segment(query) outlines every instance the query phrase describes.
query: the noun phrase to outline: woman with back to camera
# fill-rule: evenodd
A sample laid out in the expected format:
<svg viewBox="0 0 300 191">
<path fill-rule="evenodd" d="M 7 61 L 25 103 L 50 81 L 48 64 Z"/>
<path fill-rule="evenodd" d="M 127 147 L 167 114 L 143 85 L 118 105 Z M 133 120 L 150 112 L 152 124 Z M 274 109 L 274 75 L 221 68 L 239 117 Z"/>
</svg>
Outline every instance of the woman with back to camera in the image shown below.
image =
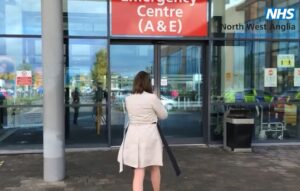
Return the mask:
<svg viewBox="0 0 300 191">
<path fill-rule="evenodd" d="M 153 191 L 160 191 L 160 180 L 161 182 L 160 168 L 163 164 L 163 146 L 156 124 L 158 119 L 163 119 L 167 118 L 168 114 L 157 95 L 153 94 L 150 75 L 147 72 L 141 71 L 135 76 L 134 81 L 132 95 L 125 98 L 125 104 L 129 119 L 129 124 L 127 132 L 119 151 L 118 158 L 120 165 L 124 164 L 133 168 L 134 168 L 134 174 L 132 186 L 133 191 L 143 191 L 143 185 L 145 173 L 145 168 L 148 167 L 151 169 L 151 179 Z"/>
</svg>

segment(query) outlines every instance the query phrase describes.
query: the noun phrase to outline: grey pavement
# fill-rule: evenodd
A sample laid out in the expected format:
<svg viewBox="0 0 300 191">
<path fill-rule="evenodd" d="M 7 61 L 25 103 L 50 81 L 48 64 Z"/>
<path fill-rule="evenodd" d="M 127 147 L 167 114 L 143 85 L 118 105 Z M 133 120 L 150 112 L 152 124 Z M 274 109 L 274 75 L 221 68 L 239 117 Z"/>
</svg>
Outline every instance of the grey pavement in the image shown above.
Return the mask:
<svg viewBox="0 0 300 191">
<path fill-rule="evenodd" d="M 163 156 L 165 165 L 162 169 L 162 187 L 161 191 L 268 191 L 300 191 L 300 146 L 255 147 L 253 153 L 234 153 L 226 151 L 220 148 L 206 148 L 195 146 L 190 146 L 186 147 L 172 147 L 182 169 L 182 176 L 176 177 L 167 157 Z M 108 150 L 77 152 L 68 152 L 66 155 L 66 180 L 55 183 L 48 183 L 43 181 L 43 158 L 42 154 L 0 155 L 0 191 L 26 191 L 30 190 L 37 191 L 131 191 L 132 168 L 125 168 L 125 172 L 119 174 L 116 160 L 117 154 L 117 149 L 108 149 Z M 151 185 L 148 172 L 145 181 L 145 191 L 151 191 Z"/>
</svg>

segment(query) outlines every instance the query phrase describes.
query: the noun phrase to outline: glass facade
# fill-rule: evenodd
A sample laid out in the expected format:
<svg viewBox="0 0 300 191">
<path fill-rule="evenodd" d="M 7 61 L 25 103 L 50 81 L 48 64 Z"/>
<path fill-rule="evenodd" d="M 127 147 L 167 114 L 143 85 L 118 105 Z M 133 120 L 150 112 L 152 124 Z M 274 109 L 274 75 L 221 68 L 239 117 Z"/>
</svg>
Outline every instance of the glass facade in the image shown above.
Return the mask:
<svg viewBox="0 0 300 191">
<path fill-rule="evenodd" d="M 96 1 L 90 0 L 86 1 L 78 0 L 64 0 L 64 15 L 65 31 L 68 35 L 77 36 L 107 36 L 107 2 L 104 0 Z"/>
<path fill-rule="evenodd" d="M 0 38 L 1 46 L 0 55 L 1 77 L 0 81 L 1 85 L 0 95 L 1 99 L 1 116 L 0 116 L 2 136 L 5 137 L 1 141 L 2 144 L 18 144 L 35 143 L 42 144 L 42 130 L 43 122 L 42 120 L 43 110 L 42 106 L 43 102 L 42 69 L 41 56 L 41 38 Z M 25 81 L 21 76 L 23 72 L 29 73 L 30 81 Z"/>
<path fill-rule="evenodd" d="M 202 72 L 201 67 L 203 63 L 202 54 L 202 46 L 190 45 L 191 46 L 181 45 L 162 45 L 160 51 L 161 51 L 160 55 L 160 80 L 161 78 L 160 87 L 161 99 L 166 108 L 168 109 L 169 115 L 167 119 L 162 121 L 162 125 L 165 135 L 168 136 L 173 137 L 174 141 L 178 143 L 184 142 L 182 139 L 192 138 L 194 143 L 200 143 L 201 138 L 203 137 L 202 114 L 202 88 L 203 90 Z"/>
<path fill-rule="evenodd" d="M 300 2 L 296 0 L 268 0 L 264 1 L 228 0 L 207 0 L 207 31 L 203 32 L 208 36 L 150 35 L 112 35 L 112 14 L 123 14 L 112 12 L 112 2 L 105 0 L 63 0 L 65 81 L 65 119 L 66 144 L 70 147 L 80 145 L 87 147 L 94 145 L 119 145 L 122 139 L 124 115 L 123 111 L 124 97 L 130 93 L 134 74 L 143 69 L 151 74 L 153 88 L 170 114 L 169 118 L 162 122 L 163 131 L 172 143 L 221 143 L 223 138 L 223 130 L 224 112 L 231 108 L 246 108 L 255 120 L 254 143 L 273 143 L 300 142 L 300 134 Z M 0 0 L 0 147 L 13 146 L 29 147 L 33 145 L 41 148 L 43 143 L 43 76 L 41 36 L 41 0 Z M 142 14 L 162 14 L 151 9 Z M 75 100 L 75 88 L 78 92 L 79 101 Z M 152 30 L 150 23 L 144 29 Z M 185 16 L 180 12 L 173 12 L 180 16 Z M 174 29 L 181 25 L 174 23 Z M 277 10 L 281 14 L 274 14 Z"/>
<path fill-rule="evenodd" d="M 72 144 L 97 143 L 107 143 L 107 124 L 106 120 L 107 106 L 107 72 L 108 68 L 107 59 L 107 41 L 103 39 L 77 39 L 73 38 L 66 40 L 66 42 L 68 49 L 66 56 L 67 63 L 66 61 L 65 74 L 66 100 L 67 104 L 71 105 L 70 107 L 66 107 L 66 115 L 67 126 L 66 137 L 67 143 Z M 79 93 L 77 102 L 75 99 L 74 92 L 77 87 Z M 79 106 L 75 106 L 74 104 L 79 104 Z"/>
<path fill-rule="evenodd" d="M 41 35 L 41 0 L 0 0 L 0 13 L 1 17 L 0 22 L 0 34 L 15 35 Z"/>
<path fill-rule="evenodd" d="M 123 136 L 124 117 L 125 97 L 131 93 L 134 77 L 136 73 L 142 70 L 149 72 L 152 76 L 153 82 L 154 82 L 153 74 L 154 58 L 154 45 L 110 45 L 110 57 L 111 79 L 111 121 L 112 143 L 114 145 L 121 144 Z"/>
<path fill-rule="evenodd" d="M 297 82 L 297 73 L 295 73 L 299 67 L 299 43 L 291 42 L 274 42 L 270 41 L 266 42 L 256 41 L 222 41 L 214 43 L 213 53 L 215 61 L 212 66 L 212 82 L 214 89 L 211 89 L 212 101 L 214 103 L 212 107 L 212 121 L 214 124 L 212 127 L 212 138 L 217 139 L 221 132 L 223 121 L 222 115 L 224 110 L 231 105 L 238 105 L 247 109 L 252 112 L 252 115 L 255 119 L 255 139 L 259 142 L 270 141 L 299 140 L 300 136 L 299 132 L 298 105 L 299 88 Z M 294 59 L 294 66 L 280 64 L 281 55 L 293 55 Z M 269 81 L 266 74 L 269 70 L 277 73 L 274 79 L 270 79 L 276 81 L 276 86 L 272 85 L 273 81 Z M 277 125 L 276 129 L 271 127 Z M 223 106 L 219 105 L 223 102 Z M 220 84 L 217 86 L 213 85 Z"/>
</svg>

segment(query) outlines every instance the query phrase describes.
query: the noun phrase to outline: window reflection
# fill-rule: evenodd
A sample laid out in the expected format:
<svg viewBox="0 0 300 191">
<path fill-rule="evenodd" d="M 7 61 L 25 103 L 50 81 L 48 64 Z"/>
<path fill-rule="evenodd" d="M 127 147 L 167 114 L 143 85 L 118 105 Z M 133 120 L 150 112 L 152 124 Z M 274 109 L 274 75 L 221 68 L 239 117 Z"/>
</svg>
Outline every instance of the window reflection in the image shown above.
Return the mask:
<svg viewBox="0 0 300 191">
<path fill-rule="evenodd" d="M 42 74 L 41 51 L 41 39 L 25 38 L 0 38 L 0 44 L 4 45 L 0 51 L 0 80 L 1 92 L 5 93 L 6 99 L 5 104 L 9 105 L 16 104 L 39 104 L 34 102 L 37 100 L 41 100 L 43 92 L 42 87 Z M 28 79 L 24 78 L 28 76 Z"/>
<path fill-rule="evenodd" d="M 92 143 L 107 142 L 108 131 L 107 120 L 107 72 L 108 68 L 106 44 L 107 40 L 85 39 L 69 39 L 65 42 L 68 48 L 68 53 L 66 61 L 65 96 L 65 102 L 71 106 L 66 107 L 66 115 L 67 127 L 66 131 L 68 144 L 81 143 Z"/>
<path fill-rule="evenodd" d="M 103 0 L 64 0 L 64 20 L 66 29 L 68 35 L 83 36 L 105 36 L 107 33 L 107 1 Z"/>
<path fill-rule="evenodd" d="M 202 62 L 201 46 L 161 46 L 161 78 L 160 87 L 161 99 L 163 104 L 169 112 L 169 116 L 167 120 L 162 121 L 162 126 L 166 135 L 174 137 L 202 137 L 202 120 L 201 116 L 202 104 L 202 94 L 201 90 L 202 82 L 201 66 Z M 183 116 L 190 120 L 181 120 Z"/>
<path fill-rule="evenodd" d="M 200 59 L 201 53 L 200 47 L 196 46 L 162 46 L 161 69 L 161 95 L 168 97 L 179 98 L 179 96 L 189 95 L 190 101 L 200 101 L 200 86 L 202 78 L 200 72 Z"/>
<path fill-rule="evenodd" d="M 111 71 L 111 118 L 112 140 L 113 144 L 120 144 L 123 135 L 124 113 L 124 105 L 125 97 L 129 95 L 132 91 L 132 88 L 134 77 L 139 71 L 145 71 L 149 73 L 153 79 L 154 50 L 154 45 L 111 45 L 110 49 Z"/>
<path fill-rule="evenodd" d="M 42 100 L 43 96 L 42 75 L 43 77 L 41 58 L 41 40 L 33 38 L 0 38 L 0 42 L 1 46 L 0 51 L 0 134 L 9 134 L 10 136 L 1 140 L 1 144 L 42 144 L 42 126 L 43 120 Z"/>
<path fill-rule="evenodd" d="M 0 22 L 0 34 L 28 34 L 37 35 L 41 34 L 41 0 L 0 0 L 0 13 L 1 17 Z"/>
<path fill-rule="evenodd" d="M 300 138 L 300 126 L 298 120 L 299 116 L 299 92 L 300 92 L 296 70 L 300 67 L 298 54 L 300 54 L 299 43 L 279 42 L 246 42 L 242 41 L 228 42 L 223 43 L 215 42 L 213 55 L 214 55 L 211 80 L 212 84 L 211 94 L 212 106 L 211 112 L 212 126 L 212 133 L 213 139 L 217 139 L 217 135 L 221 133 L 223 114 L 226 109 L 233 106 L 246 107 L 252 114 L 255 119 L 256 130 L 255 131 L 255 139 L 258 141 L 279 141 Z M 273 78 L 268 78 L 275 72 Z M 276 80 L 275 86 L 271 85 Z"/>
<path fill-rule="evenodd" d="M 106 41 L 104 40 L 70 39 L 69 42 L 69 51 L 67 67 L 67 76 L 66 85 L 72 92 L 77 87 L 82 98 L 80 104 L 87 104 L 94 103 L 95 99 L 95 91 L 98 86 L 107 91 L 107 60 Z M 71 99 L 71 92 L 69 96 Z"/>
<path fill-rule="evenodd" d="M 38 106 L 34 107 L 18 107 L 0 108 L 0 113 L 2 114 L 0 117 L 1 126 L 0 127 L 0 134 L 2 137 L 0 143 L 2 146 L 11 145 L 41 145 L 43 142 L 43 122 L 42 118 L 43 113 L 42 111 L 42 107 Z"/>
</svg>

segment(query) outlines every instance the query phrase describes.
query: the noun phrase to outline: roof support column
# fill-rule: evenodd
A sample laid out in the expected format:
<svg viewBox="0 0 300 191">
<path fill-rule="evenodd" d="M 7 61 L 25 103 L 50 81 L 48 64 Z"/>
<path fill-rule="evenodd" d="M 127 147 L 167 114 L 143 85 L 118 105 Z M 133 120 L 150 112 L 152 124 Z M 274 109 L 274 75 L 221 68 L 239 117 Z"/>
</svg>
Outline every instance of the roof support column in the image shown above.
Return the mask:
<svg viewBox="0 0 300 191">
<path fill-rule="evenodd" d="M 63 180 L 65 176 L 65 144 L 64 109 L 64 77 L 63 48 L 63 17 L 62 0 L 42 0 L 42 51 L 43 73 L 44 96 L 43 101 L 43 123 L 44 127 L 43 132 L 43 145 L 44 167 L 44 180 L 51 182 Z"/>
</svg>

